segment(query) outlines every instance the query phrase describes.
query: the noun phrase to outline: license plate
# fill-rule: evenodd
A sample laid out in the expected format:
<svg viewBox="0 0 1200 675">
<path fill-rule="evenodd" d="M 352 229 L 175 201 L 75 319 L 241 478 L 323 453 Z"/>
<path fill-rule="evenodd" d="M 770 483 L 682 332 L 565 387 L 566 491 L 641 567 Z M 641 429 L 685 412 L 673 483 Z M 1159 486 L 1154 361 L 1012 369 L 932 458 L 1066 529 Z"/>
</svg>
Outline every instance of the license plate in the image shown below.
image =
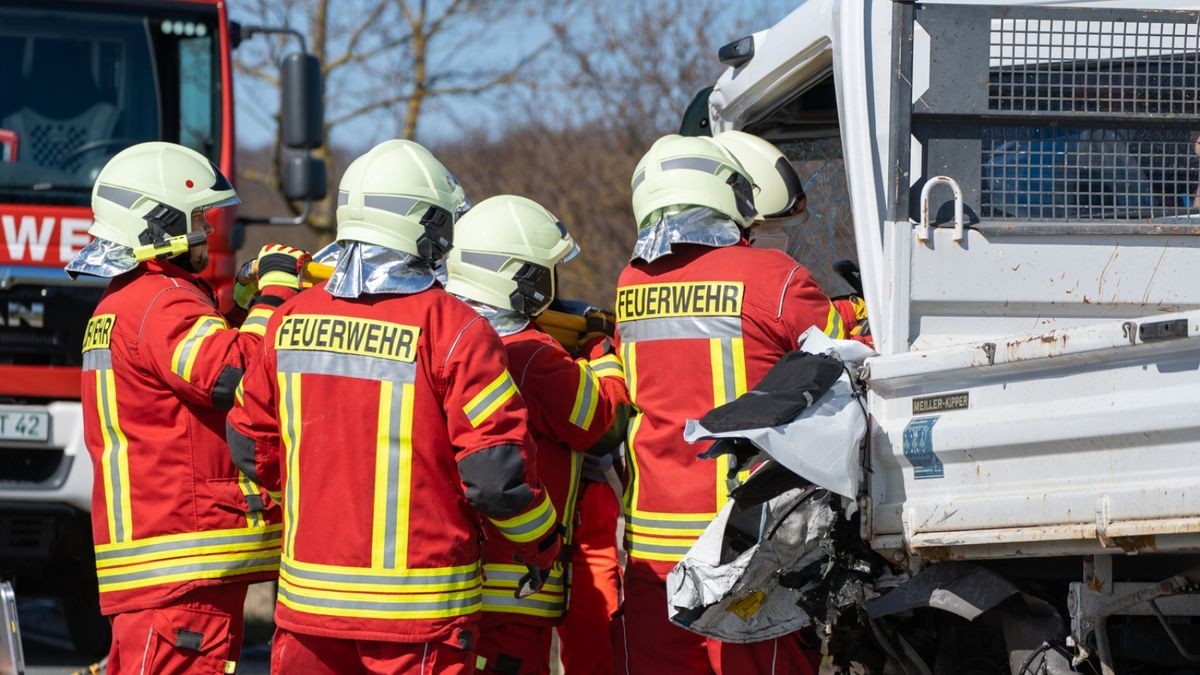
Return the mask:
<svg viewBox="0 0 1200 675">
<path fill-rule="evenodd" d="M 0 410 L 0 440 L 10 440 L 40 442 L 45 442 L 49 440 L 50 417 L 48 412 L 16 410 Z"/>
</svg>

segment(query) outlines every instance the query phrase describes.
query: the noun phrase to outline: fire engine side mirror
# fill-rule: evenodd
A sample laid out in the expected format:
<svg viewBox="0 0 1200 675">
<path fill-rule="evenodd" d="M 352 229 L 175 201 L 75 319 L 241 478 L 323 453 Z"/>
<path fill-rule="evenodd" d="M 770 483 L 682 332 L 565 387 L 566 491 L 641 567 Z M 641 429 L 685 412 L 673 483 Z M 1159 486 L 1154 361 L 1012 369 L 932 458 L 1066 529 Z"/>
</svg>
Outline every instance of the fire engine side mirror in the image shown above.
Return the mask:
<svg viewBox="0 0 1200 675">
<path fill-rule="evenodd" d="M 283 145 L 298 149 L 312 149 L 322 145 L 324 116 L 323 91 L 320 63 L 316 57 L 308 53 L 292 53 L 285 57 L 281 65 L 281 130 Z"/>
<path fill-rule="evenodd" d="M 305 151 L 301 152 L 287 153 L 281 167 L 281 179 L 283 191 L 287 199 L 294 201 L 310 200 L 318 201 L 324 198 L 327 192 L 327 170 L 325 162 Z"/>
</svg>

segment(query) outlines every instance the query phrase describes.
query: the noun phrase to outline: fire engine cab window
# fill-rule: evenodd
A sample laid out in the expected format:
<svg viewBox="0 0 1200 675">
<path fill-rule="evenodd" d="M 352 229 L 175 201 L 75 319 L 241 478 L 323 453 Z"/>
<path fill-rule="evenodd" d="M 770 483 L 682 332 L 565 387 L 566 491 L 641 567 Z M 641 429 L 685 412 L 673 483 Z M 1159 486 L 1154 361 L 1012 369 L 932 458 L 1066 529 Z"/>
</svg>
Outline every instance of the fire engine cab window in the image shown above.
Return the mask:
<svg viewBox="0 0 1200 675">
<path fill-rule="evenodd" d="M 178 141 L 217 160 L 220 103 L 217 84 L 215 15 L 193 13 L 158 16 L 116 10 L 94 11 L 58 3 L 39 4 L 35 9 L 0 7 L 0 202 L 88 205 L 93 180 L 109 158 L 132 144 L 153 140 Z"/>
</svg>

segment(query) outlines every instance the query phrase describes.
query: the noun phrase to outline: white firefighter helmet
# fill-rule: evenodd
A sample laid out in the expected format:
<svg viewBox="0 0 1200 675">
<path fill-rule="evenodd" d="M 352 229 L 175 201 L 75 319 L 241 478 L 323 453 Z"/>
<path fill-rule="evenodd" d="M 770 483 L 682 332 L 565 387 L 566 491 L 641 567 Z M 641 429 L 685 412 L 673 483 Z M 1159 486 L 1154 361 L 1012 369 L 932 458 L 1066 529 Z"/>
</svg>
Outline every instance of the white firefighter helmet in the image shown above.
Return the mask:
<svg viewBox="0 0 1200 675">
<path fill-rule="evenodd" d="M 639 229 L 650 225 L 651 216 L 663 209 L 674 207 L 707 207 L 721 213 L 745 228 L 753 222 L 755 214 L 753 186 L 746 170 L 729 151 L 709 137 L 687 137 L 671 134 L 657 140 L 637 164 L 631 181 L 633 210 Z"/>
<path fill-rule="evenodd" d="M 509 309 L 530 316 L 538 314 L 553 300 L 555 292 L 555 265 L 572 259 L 578 252 L 576 244 L 561 222 L 545 208 L 530 199 L 512 195 L 500 195 L 485 200 L 470 210 L 455 226 L 454 247 L 447 260 L 447 291 L 494 307 Z"/>
<path fill-rule="evenodd" d="M 405 252 L 435 262 L 444 257 L 453 242 L 453 223 L 469 205 L 462 187 L 454 176 L 428 149 L 413 141 L 396 139 L 380 143 L 350 164 L 340 181 L 336 214 L 338 240 L 364 242 Z"/>
<path fill-rule="evenodd" d="M 773 144 L 757 136 L 737 130 L 730 130 L 715 135 L 713 139 L 733 154 L 749 174 L 749 178 L 756 187 L 754 201 L 757 211 L 756 220 L 783 218 L 797 215 L 804 205 L 805 193 L 799 177 L 794 168 L 781 151 Z"/>
<path fill-rule="evenodd" d="M 88 234 L 134 249 L 148 245 L 164 243 L 168 238 L 185 236 L 191 230 L 191 218 L 195 212 L 240 203 L 236 193 L 227 178 L 205 157 L 197 151 L 177 144 L 162 142 L 145 142 L 125 149 L 110 159 L 100 172 L 92 191 L 93 222 Z"/>
</svg>

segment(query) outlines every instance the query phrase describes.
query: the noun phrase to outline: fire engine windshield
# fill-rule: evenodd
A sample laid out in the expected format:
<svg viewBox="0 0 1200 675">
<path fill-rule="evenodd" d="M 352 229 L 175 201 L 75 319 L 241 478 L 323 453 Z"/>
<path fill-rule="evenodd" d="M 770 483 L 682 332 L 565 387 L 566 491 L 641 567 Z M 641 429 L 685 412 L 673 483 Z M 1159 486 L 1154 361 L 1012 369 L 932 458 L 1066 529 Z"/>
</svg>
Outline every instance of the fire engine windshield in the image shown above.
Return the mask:
<svg viewBox="0 0 1200 675">
<path fill-rule="evenodd" d="M 45 2 L 22 8 L 0 7 L 0 202 L 88 205 L 94 179 L 107 160 L 124 148 L 142 141 L 159 140 L 178 142 L 202 152 L 216 163 L 220 129 L 219 60 L 216 12 L 204 8 L 146 13 L 106 8 L 102 11 L 60 3 Z"/>
</svg>

